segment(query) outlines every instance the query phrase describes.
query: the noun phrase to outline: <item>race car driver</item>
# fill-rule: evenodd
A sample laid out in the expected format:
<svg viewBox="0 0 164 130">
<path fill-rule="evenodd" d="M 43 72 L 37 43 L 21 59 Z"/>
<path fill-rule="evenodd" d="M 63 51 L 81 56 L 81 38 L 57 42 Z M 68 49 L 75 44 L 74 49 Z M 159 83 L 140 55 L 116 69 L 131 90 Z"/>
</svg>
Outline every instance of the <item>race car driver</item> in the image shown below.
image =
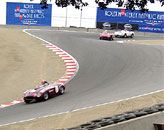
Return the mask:
<svg viewBox="0 0 164 130">
<path fill-rule="evenodd" d="M 48 86 L 49 84 L 47 81 L 43 80 L 41 80 L 41 84 L 45 86 Z"/>
</svg>

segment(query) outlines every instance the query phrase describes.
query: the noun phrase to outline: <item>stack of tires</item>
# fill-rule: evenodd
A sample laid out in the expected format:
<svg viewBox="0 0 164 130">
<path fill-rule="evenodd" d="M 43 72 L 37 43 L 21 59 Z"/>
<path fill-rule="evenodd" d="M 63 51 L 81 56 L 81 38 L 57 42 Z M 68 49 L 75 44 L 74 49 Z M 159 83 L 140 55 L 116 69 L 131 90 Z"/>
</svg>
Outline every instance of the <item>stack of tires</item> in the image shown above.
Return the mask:
<svg viewBox="0 0 164 130">
<path fill-rule="evenodd" d="M 117 123 L 132 119 L 143 116 L 154 113 L 162 111 L 164 111 L 164 104 L 159 104 L 155 105 L 151 107 L 144 108 L 132 111 L 129 111 L 124 113 L 111 116 L 102 118 L 95 120 L 93 120 L 89 122 L 73 128 L 69 128 L 66 130 L 91 130 L 102 127 Z"/>
</svg>

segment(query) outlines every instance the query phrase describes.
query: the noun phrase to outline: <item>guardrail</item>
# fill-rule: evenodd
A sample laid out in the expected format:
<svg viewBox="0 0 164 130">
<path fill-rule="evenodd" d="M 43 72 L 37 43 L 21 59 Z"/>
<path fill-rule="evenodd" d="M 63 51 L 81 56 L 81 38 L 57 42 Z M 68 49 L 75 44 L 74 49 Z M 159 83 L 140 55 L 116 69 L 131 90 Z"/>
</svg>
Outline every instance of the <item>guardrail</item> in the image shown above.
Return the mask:
<svg viewBox="0 0 164 130">
<path fill-rule="evenodd" d="M 129 111 L 124 113 L 111 116 L 93 120 L 89 122 L 73 128 L 63 129 L 66 130 L 95 130 L 93 129 L 100 130 L 133 130 L 131 129 L 138 130 L 154 130 L 153 123 L 157 123 L 162 122 L 164 123 L 164 103 L 162 104 L 158 104 L 151 107 L 150 107 L 139 109 L 133 111 Z"/>
</svg>

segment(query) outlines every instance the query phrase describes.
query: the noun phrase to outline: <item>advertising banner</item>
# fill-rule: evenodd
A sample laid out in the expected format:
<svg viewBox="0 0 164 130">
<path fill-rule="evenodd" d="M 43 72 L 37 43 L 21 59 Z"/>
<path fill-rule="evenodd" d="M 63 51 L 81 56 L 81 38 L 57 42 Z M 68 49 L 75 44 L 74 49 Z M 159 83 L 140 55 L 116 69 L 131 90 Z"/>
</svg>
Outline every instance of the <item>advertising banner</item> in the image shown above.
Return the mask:
<svg viewBox="0 0 164 130">
<path fill-rule="evenodd" d="M 110 28 L 115 29 L 117 28 L 120 29 L 124 28 L 125 23 L 127 25 L 128 23 L 131 27 L 132 25 L 132 29 L 135 30 L 146 32 L 153 32 L 160 33 L 164 33 L 164 12 L 160 12 L 150 11 L 143 13 L 142 13 L 138 10 L 133 11 L 129 10 L 121 9 L 112 8 L 108 8 L 103 10 L 99 8 L 97 8 L 97 28 L 101 28 L 105 26 L 102 24 L 107 24 L 107 22 L 110 26 Z"/>
<path fill-rule="evenodd" d="M 11 25 L 27 25 L 44 26 L 51 26 L 51 15 L 52 5 L 48 5 L 48 8 L 46 9 L 42 9 L 41 7 L 42 5 L 34 3 L 15 3 L 7 2 L 7 9 L 6 24 Z"/>
</svg>

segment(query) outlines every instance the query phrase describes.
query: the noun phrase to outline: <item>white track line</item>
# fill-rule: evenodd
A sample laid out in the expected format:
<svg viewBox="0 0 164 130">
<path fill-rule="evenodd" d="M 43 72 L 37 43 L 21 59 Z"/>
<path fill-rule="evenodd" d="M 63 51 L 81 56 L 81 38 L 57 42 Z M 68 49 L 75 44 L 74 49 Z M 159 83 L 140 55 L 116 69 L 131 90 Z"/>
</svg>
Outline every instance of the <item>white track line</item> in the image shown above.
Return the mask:
<svg viewBox="0 0 164 130">
<path fill-rule="evenodd" d="M 87 109 L 93 108 L 105 105 L 109 105 L 110 104 L 119 102 L 123 101 L 127 101 L 127 100 L 136 98 L 148 95 L 156 93 L 163 91 L 164 91 L 164 89 L 160 90 L 159 90 L 152 92 L 140 95 L 132 97 L 119 100 L 106 103 L 100 104 L 93 106 L 86 107 L 78 109 L 73 110 L 71 111 L 67 111 L 55 114 L 48 115 L 36 118 L 32 118 L 27 120 L 17 121 L 19 122 L 14 122 L 6 124 L 0 125 L 0 127 L 3 126 L 5 126 L 15 124 L 24 122 L 28 121 L 32 121 L 33 120 L 45 118 L 54 116 L 59 115 L 66 114 L 70 112 L 74 112 Z"/>
</svg>

